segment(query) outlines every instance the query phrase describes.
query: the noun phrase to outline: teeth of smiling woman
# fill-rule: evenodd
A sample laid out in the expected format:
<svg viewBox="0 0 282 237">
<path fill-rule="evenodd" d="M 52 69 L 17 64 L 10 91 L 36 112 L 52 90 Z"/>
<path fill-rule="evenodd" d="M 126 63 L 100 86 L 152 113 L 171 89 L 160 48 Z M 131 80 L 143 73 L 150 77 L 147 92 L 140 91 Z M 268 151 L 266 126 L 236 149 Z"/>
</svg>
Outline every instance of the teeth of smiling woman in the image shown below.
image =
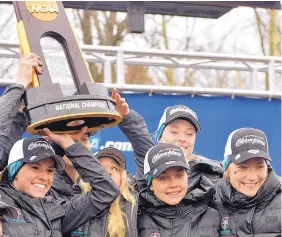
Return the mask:
<svg viewBox="0 0 282 237">
<path fill-rule="evenodd" d="M 252 184 L 244 184 L 244 185 L 249 187 L 253 187 L 257 184 L 254 183 Z"/>
<path fill-rule="evenodd" d="M 173 192 L 169 193 L 169 195 L 176 195 L 180 193 L 181 192 Z"/>
<path fill-rule="evenodd" d="M 35 187 L 43 189 L 47 187 L 46 186 L 42 184 L 35 184 L 32 186 L 36 186 Z"/>
</svg>

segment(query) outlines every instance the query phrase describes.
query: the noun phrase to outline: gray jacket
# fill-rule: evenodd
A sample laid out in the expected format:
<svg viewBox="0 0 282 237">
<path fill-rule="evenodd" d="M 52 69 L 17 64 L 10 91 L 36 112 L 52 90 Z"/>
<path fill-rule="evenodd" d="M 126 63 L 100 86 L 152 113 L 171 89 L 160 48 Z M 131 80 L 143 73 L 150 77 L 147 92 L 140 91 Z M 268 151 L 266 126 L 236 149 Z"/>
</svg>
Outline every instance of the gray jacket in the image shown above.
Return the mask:
<svg viewBox="0 0 282 237">
<path fill-rule="evenodd" d="M 230 183 L 225 177 L 218 182 L 217 191 L 218 189 L 217 197 L 214 203 L 214 208 L 220 212 L 221 216 L 221 223 L 220 236 L 247 237 L 281 237 L 281 181 L 276 175 L 274 171 L 270 169 L 267 180 L 265 182 L 258 192 L 256 196 L 252 197 L 248 197 L 241 193 L 236 192 L 233 188 Z"/>
<path fill-rule="evenodd" d="M 3 94 L 0 98 L 0 109 L 1 113 L 0 118 L 0 171 L 2 171 L 6 166 L 8 162 L 8 158 L 10 150 L 16 141 L 20 140 L 22 135 L 25 131 L 27 126 L 27 120 L 26 116 L 22 113 L 18 112 L 19 108 L 20 108 L 21 104 L 22 97 L 25 91 L 23 85 L 16 84 L 7 88 Z"/>
<path fill-rule="evenodd" d="M 159 236 L 164 237 L 168 236 L 183 237 L 201 237 L 205 236 L 214 237 L 219 236 L 218 231 L 220 221 L 219 214 L 216 210 L 208 207 L 209 204 L 213 199 L 215 191 L 213 183 L 208 179 L 202 175 L 195 178 L 189 185 L 188 193 L 181 203 L 175 206 L 170 206 L 159 201 L 151 191 L 146 186 L 146 182 L 143 171 L 144 167 L 144 159 L 147 152 L 151 147 L 155 145 L 149 134 L 145 121 L 137 112 L 131 110 L 119 125 L 120 128 L 132 145 L 137 166 L 136 179 L 137 189 L 140 191 L 139 206 L 141 212 L 138 218 L 138 231 L 140 237 L 149 237 Z"/>
<path fill-rule="evenodd" d="M 66 154 L 70 159 L 78 172 L 85 182 L 90 182 L 92 191 L 85 195 L 77 195 L 69 201 L 60 200 L 56 200 L 51 197 L 41 198 L 32 198 L 18 191 L 8 183 L 4 183 L 0 185 L 0 191 L 1 199 L 6 203 L 19 209 L 21 214 L 19 218 L 13 218 L 8 215 L 3 215 L 3 233 L 11 237 L 35 236 L 38 237 L 60 237 L 64 234 L 69 233 L 85 223 L 90 219 L 96 217 L 111 205 L 119 193 L 118 189 L 107 172 L 103 168 L 98 160 L 83 146 L 79 142 L 66 149 Z"/>
<path fill-rule="evenodd" d="M 27 118 L 24 113 L 18 112 L 22 102 L 22 98 L 25 91 L 24 87 L 18 83 L 7 88 L 3 94 L 0 98 L 0 109 L 1 113 L 0 118 L 0 172 L 7 166 L 9 153 L 14 143 L 20 139 L 25 131 L 27 127 L 28 123 Z M 83 194 L 79 185 L 74 184 L 70 177 L 66 173 L 65 171 L 56 171 L 54 177 L 53 185 L 49 193 L 53 198 L 57 199 L 62 198 L 67 200 L 71 198 L 77 194 Z"/>
</svg>

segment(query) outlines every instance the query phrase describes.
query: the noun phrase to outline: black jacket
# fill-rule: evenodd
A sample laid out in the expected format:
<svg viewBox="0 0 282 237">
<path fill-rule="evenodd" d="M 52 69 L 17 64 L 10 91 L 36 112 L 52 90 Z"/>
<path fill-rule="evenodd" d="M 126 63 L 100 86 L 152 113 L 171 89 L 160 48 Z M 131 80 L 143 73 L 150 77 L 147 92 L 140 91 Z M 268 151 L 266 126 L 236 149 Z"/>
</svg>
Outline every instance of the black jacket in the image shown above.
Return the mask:
<svg viewBox="0 0 282 237">
<path fill-rule="evenodd" d="M 201 176 L 190 185 L 190 190 L 180 204 L 173 206 L 168 205 L 158 200 L 152 192 L 148 189 L 140 194 L 140 206 L 141 212 L 138 218 L 138 231 L 140 237 L 155 236 L 168 237 L 172 236 L 177 237 L 214 237 L 219 236 L 218 232 L 220 221 L 219 213 L 215 209 L 208 207 L 210 200 L 212 200 L 214 193 L 214 188 L 212 183 L 205 176 Z"/>
<path fill-rule="evenodd" d="M 19 140 L 26 129 L 27 125 L 27 120 L 26 116 L 22 113 L 18 112 L 21 105 L 21 100 L 25 90 L 23 86 L 18 84 L 16 84 L 7 88 L 3 94 L 0 98 L 0 109 L 1 113 L 0 116 L 0 171 L 4 170 L 7 165 L 10 151 L 15 142 Z"/>
<path fill-rule="evenodd" d="M 136 180 L 137 188 L 140 191 L 139 206 L 141 212 L 138 216 L 138 232 L 140 237 L 164 237 L 168 236 L 181 237 L 214 237 L 219 236 L 218 231 L 220 221 L 219 214 L 216 210 L 208 207 L 213 198 L 215 191 L 213 183 L 208 179 L 202 175 L 195 177 L 189 185 L 189 189 L 187 194 L 180 204 L 174 206 L 170 206 L 159 201 L 151 191 L 146 186 L 146 181 L 144 175 L 144 159 L 147 152 L 151 147 L 155 145 L 152 139 L 150 138 L 146 124 L 143 118 L 137 113 L 131 110 L 119 125 L 120 128 L 132 145 L 137 166 Z"/>
<path fill-rule="evenodd" d="M 215 184 L 217 181 L 223 177 L 224 170 L 222 165 L 219 161 L 208 159 L 203 157 L 199 157 L 197 158 L 189 161 L 189 165 L 191 169 L 191 171 L 189 175 L 189 178 L 192 182 L 192 180 L 197 178 L 198 176 L 203 175 L 209 179 Z"/>
<path fill-rule="evenodd" d="M 74 237 L 78 237 L 77 233 L 80 233 L 80 236 L 91 237 L 106 237 L 108 216 L 109 214 L 109 208 L 105 209 L 100 215 L 95 218 L 93 218 L 82 227 L 72 232 L 69 236 Z M 126 216 L 124 219 L 126 224 L 126 237 L 138 237 L 137 226 L 137 221 L 138 199 L 138 194 L 139 193 L 135 192 L 133 193 L 136 199 L 136 204 L 132 211 L 132 207 L 131 203 L 124 199 L 121 200 L 121 207 Z"/>
<path fill-rule="evenodd" d="M 20 218 L 12 218 L 8 215 L 3 215 L 3 233 L 11 237 L 35 236 L 38 237 L 60 237 L 64 234 L 69 233 L 85 223 L 90 219 L 95 217 L 107 209 L 119 194 L 118 189 L 108 174 L 103 168 L 98 160 L 84 147 L 79 142 L 66 149 L 66 154 L 70 159 L 83 180 L 91 184 L 92 191 L 85 195 L 77 195 L 69 201 L 62 200 L 56 200 L 48 195 L 46 198 L 32 198 L 18 191 L 7 183 L 0 184 L 0 191 L 1 199 L 6 203 L 19 209 L 21 213 Z"/>
<path fill-rule="evenodd" d="M 214 203 L 214 208 L 220 212 L 221 216 L 221 225 L 220 236 L 249 237 L 277 237 L 281 236 L 281 181 L 271 169 L 265 182 L 258 192 L 256 196 L 252 197 L 248 197 L 241 193 L 236 192 L 233 188 L 230 183 L 225 177 L 218 182 L 217 191 L 218 189 L 217 197 Z"/>
<path fill-rule="evenodd" d="M 76 185 L 73 181 L 65 171 L 56 170 L 55 175 L 54 173 L 54 178 L 52 186 L 48 194 L 49 195 L 56 199 L 64 199 L 68 200 L 72 198 L 72 197 L 76 195 L 83 194 L 81 187 L 77 184 Z"/>
</svg>

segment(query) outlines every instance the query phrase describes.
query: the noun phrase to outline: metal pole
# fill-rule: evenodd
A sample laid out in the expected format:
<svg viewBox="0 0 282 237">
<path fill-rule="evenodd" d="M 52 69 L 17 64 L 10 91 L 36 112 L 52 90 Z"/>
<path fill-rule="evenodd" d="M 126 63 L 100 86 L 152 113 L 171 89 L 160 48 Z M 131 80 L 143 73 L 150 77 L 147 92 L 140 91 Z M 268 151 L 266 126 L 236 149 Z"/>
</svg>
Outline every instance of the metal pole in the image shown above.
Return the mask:
<svg viewBox="0 0 282 237">
<path fill-rule="evenodd" d="M 258 72 L 256 68 L 253 68 L 251 72 L 251 78 L 250 76 L 252 87 L 253 90 L 257 90 L 259 82 L 258 84 Z"/>
<path fill-rule="evenodd" d="M 277 61 L 281 61 L 281 57 L 267 56 L 255 56 L 236 54 L 213 53 L 199 52 L 186 51 L 166 50 L 146 49 L 148 50 L 135 50 L 125 49 L 120 47 L 114 46 L 101 46 L 85 45 L 81 45 L 81 49 L 86 52 L 95 52 L 112 53 L 114 54 L 120 51 L 127 55 L 134 55 L 151 56 L 172 57 L 188 58 L 201 59 L 205 58 L 211 59 L 233 61 L 238 61 L 261 62 L 268 62 L 271 60 Z M 19 41 L 5 41 L 0 41 L 0 48 L 19 48 Z"/>
<path fill-rule="evenodd" d="M 136 93 L 141 92 L 145 93 L 176 94 L 183 94 L 198 95 L 202 95 L 206 96 L 209 95 L 232 96 L 236 96 L 256 98 L 267 98 L 269 99 L 274 98 L 282 100 L 282 93 L 266 91 L 257 91 L 241 89 L 233 89 L 211 88 L 202 88 L 192 87 L 170 86 L 151 86 L 145 85 L 127 84 L 123 85 L 115 84 L 104 84 L 109 89 L 117 88 L 121 92 Z"/>
<path fill-rule="evenodd" d="M 107 61 L 104 61 L 103 69 L 104 83 L 112 83 L 112 77 L 111 68 L 111 64 L 109 60 L 105 60 Z"/>
<path fill-rule="evenodd" d="M 125 84 L 103 84 L 109 89 L 117 88 L 121 92 L 136 93 L 140 92 L 147 93 L 175 94 L 205 95 L 204 96 L 210 95 L 231 96 L 236 96 L 256 98 L 275 98 L 281 100 L 282 96 L 282 93 L 277 92 L 265 91 L 255 91 L 251 90 L 233 89 L 211 88 L 184 87 L 178 86 L 155 86 L 147 85 Z M 0 79 L 0 86 L 5 87 L 16 83 L 16 80 L 8 80 Z"/>
<path fill-rule="evenodd" d="M 274 60 L 270 60 L 268 64 L 268 87 L 269 91 L 275 92 L 274 91 L 276 90 L 275 85 L 275 62 Z"/>
<path fill-rule="evenodd" d="M 125 80 L 124 67 L 124 55 L 123 51 L 119 50 L 117 53 L 116 58 L 116 66 L 117 82 L 119 84 L 125 84 Z"/>
</svg>

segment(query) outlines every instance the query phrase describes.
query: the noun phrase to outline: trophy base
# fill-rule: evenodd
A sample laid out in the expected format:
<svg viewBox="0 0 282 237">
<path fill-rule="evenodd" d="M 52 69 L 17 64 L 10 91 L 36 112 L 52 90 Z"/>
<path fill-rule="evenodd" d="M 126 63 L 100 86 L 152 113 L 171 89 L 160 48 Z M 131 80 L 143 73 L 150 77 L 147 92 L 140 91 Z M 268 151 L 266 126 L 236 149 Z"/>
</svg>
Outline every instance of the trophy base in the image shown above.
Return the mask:
<svg viewBox="0 0 282 237">
<path fill-rule="evenodd" d="M 119 114 L 109 113 L 104 113 L 98 114 L 100 113 L 91 112 L 93 113 L 83 113 L 54 117 L 40 121 L 31 124 L 27 127 L 27 131 L 31 134 L 38 135 L 45 135 L 42 131 L 43 128 L 47 128 L 54 133 L 61 134 L 70 134 L 78 132 L 83 126 L 88 126 L 87 133 L 96 132 L 101 129 L 113 126 L 119 123 L 123 119 Z"/>
<path fill-rule="evenodd" d="M 39 135 L 44 135 L 42 128 L 48 128 L 54 133 L 63 134 L 67 133 L 70 134 L 78 132 L 82 127 L 87 126 L 87 133 L 95 132 L 103 128 L 114 126 L 122 120 L 122 116 L 118 114 L 115 109 L 115 103 L 109 95 L 105 86 L 95 83 L 86 83 L 80 88 L 79 94 L 68 96 L 63 96 L 62 91 L 59 84 L 52 84 L 31 88 L 26 91 L 25 100 L 26 105 L 25 110 L 29 123 L 27 130 L 30 134 Z"/>
</svg>

